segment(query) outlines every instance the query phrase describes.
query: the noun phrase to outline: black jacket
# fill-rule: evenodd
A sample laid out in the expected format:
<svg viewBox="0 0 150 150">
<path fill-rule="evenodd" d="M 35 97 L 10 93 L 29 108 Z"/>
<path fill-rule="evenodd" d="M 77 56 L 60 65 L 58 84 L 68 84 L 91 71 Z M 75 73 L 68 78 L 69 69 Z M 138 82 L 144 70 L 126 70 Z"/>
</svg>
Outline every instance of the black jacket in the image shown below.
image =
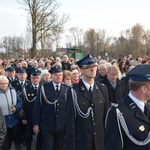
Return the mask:
<svg viewBox="0 0 150 150">
<path fill-rule="evenodd" d="M 66 111 L 65 129 L 66 131 L 66 144 L 67 150 L 104 150 L 104 123 L 106 114 L 109 107 L 108 96 L 107 90 L 106 86 L 95 82 L 94 84 L 93 91 L 93 96 L 94 97 L 90 98 L 90 94 L 88 90 L 86 88 L 82 80 L 77 84 L 73 84 L 73 88 L 76 92 L 77 98 L 77 100 L 79 107 L 83 113 L 86 113 L 89 107 L 92 107 L 94 114 L 92 118 L 91 112 L 88 118 L 83 118 L 79 115 L 77 111 L 76 112 L 76 116 L 75 118 L 75 113 L 72 95 L 71 92 L 71 88 L 69 88 L 67 92 Z"/>
<path fill-rule="evenodd" d="M 122 81 L 118 79 L 117 80 L 117 84 L 115 90 L 113 87 L 107 78 L 107 77 L 100 81 L 101 83 L 105 84 L 108 90 L 109 97 L 109 101 L 113 103 L 116 103 L 124 97 L 126 89 L 125 83 Z"/>
<path fill-rule="evenodd" d="M 116 109 L 118 108 L 123 115 L 125 119 L 127 126 L 129 130 L 130 135 L 132 135 L 136 140 L 141 141 L 145 140 L 147 137 L 148 133 L 150 130 L 150 116 L 148 119 L 145 115 L 141 110 L 132 100 L 129 96 L 126 96 L 125 98 L 120 101 L 119 102 L 119 103 L 115 105 L 110 109 L 106 123 L 105 145 L 105 150 L 150 150 L 150 143 L 144 146 L 139 146 L 135 144 L 128 138 L 123 129 L 121 125 L 120 131 L 121 131 L 121 134 L 120 134 L 119 129 L 118 122 L 119 124 L 121 123 L 117 121 Z M 149 110 L 149 116 L 150 114 L 150 108 L 148 108 Z M 122 133 L 122 141 L 121 139 L 121 135 Z M 149 102 L 148 105 L 149 106 L 150 106 Z M 122 142 L 123 140 L 123 144 Z"/>
<path fill-rule="evenodd" d="M 17 94 L 21 95 L 22 93 L 22 92 L 23 87 L 24 87 L 32 83 L 30 81 L 26 79 L 24 84 L 22 88 L 21 84 L 20 86 L 20 84 L 19 80 L 16 80 L 11 83 L 12 87 L 14 87 L 17 93 Z"/>
</svg>

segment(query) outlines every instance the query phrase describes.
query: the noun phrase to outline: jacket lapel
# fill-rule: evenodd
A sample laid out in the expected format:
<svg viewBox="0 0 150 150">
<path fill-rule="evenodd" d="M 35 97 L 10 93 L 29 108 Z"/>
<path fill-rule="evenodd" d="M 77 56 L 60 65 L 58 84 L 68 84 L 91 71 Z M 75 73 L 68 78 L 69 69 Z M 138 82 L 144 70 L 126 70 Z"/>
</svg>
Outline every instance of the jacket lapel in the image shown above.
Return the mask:
<svg viewBox="0 0 150 150">
<path fill-rule="evenodd" d="M 141 111 L 141 109 L 134 103 L 134 101 L 128 96 L 128 98 L 126 99 L 127 104 L 132 112 L 135 112 L 135 117 L 136 117 L 144 121 L 150 123 L 149 119 L 145 116 L 145 114 Z M 127 100 L 127 99 L 129 99 Z"/>
<path fill-rule="evenodd" d="M 81 79 L 79 83 L 80 85 L 80 91 L 82 92 L 82 96 L 86 98 L 84 99 L 88 99 L 86 100 L 91 101 L 91 96 L 89 92 L 82 81 Z"/>
</svg>

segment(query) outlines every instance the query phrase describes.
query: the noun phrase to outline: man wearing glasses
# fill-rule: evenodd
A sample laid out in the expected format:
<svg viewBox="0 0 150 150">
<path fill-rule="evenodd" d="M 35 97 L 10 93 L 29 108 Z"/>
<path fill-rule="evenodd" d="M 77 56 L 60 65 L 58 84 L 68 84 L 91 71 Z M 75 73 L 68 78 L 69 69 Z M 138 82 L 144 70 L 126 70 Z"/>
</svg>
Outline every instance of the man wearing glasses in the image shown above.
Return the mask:
<svg viewBox="0 0 150 150">
<path fill-rule="evenodd" d="M 81 68 L 82 78 L 78 84 L 74 84 L 73 86 L 68 89 L 66 99 L 66 122 L 65 120 L 66 126 L 66 146 L 67 150 L 104 150 L 104 123 L 106 114 L 109 107 L 108 96 L 107 90 L 106 86 L 101 84 L 94 81 L 95 75 L 96 77 L 97 66 L 98 66 L 95 60 L 89 55 L 86 56 L 79 61 L 77 63 L 80 68 Z"/>
</svg>

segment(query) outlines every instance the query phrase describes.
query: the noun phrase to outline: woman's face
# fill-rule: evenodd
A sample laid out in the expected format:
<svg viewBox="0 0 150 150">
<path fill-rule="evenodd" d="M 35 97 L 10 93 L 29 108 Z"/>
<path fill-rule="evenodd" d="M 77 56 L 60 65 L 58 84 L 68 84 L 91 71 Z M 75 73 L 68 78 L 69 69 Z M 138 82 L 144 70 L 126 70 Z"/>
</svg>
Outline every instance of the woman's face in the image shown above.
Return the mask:
<svg viewBox="0 0 150 150">
<path fill-rule="evenodd" d="M 43 76 L 43 80 L 47 82 L 49 82 L 51 77 L 51 75 L 49 74 L 44 74 Z"/>
<path fill-rule="evenodd" d="M 72 82 L 71 83 L 71 78 L 66 77 L 63 81 L 67 86 L 71 86 Z"/>
<path fill-rule="evenodd" d="M 6 90 L 8 88 L 8 84 L 9 84 L 8 80 L 2 80 L 4 81 L 0 81 L 0 89 L 2 90 Z"/>
<path fill-rule="evenodd" d="M 79 77 L 79 73 L 77 72 L 72 74 L 72 79 L 78 79 Z"/>
</svg>

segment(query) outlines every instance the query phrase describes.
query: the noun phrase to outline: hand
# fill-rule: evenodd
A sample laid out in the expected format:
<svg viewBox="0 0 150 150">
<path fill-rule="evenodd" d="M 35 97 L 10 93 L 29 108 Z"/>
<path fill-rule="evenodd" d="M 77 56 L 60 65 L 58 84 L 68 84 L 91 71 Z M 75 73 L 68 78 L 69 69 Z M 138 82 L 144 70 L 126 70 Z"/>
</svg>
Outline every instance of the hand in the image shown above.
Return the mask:
<svg viewBox="0 0 150 150">
<path fill-rule="evenodd" d="M 24 124 L 27 124 L 27 120 L 22 120 L 23 125 Z"/>
<path fill-rule="evenodd" d="M 37 136 L 40 131 L 39 130 L 39 126 L 38 125 L 34 125 L 33 128 L 34 133 L 35 133 Z"/>
<path fill-rule="evenodd" d="M 11 110 L 11 112 L 16 112 L 16 107 L 13 107 Z"/>
</svg>

